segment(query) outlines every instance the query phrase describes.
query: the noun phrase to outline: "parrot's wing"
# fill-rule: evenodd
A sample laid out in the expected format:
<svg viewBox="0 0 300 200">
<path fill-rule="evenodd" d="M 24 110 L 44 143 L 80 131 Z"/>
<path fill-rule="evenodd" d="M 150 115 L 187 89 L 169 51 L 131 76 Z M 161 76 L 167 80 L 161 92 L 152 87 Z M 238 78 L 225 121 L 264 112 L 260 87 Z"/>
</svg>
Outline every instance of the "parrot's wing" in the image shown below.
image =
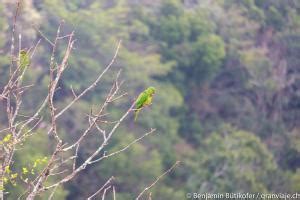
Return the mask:
<svg viewBox="0 0 300 200">
<path fill-rule="evenodd" d="M 147 100 L 148 99 L 148 95 L 144 92 L 140 94 L 137 99 L 136 104 L 136 109 L 138 109 L 142 108 L 144 104 Z"/>
<path fill-rule="evenodd" d="M 150 95 L 148 95 L 148 97 L 144 104 L 145 105 L 151 105 L 152 101 L 152 96 Z"/>
</svg>

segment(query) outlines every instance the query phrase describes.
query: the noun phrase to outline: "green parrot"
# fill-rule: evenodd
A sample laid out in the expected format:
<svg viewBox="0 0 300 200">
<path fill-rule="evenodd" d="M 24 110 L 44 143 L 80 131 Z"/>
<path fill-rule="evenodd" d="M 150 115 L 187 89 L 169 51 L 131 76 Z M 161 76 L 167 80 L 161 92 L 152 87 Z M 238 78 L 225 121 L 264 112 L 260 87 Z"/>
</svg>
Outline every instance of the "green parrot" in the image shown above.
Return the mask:
<svg viewBox="0 0 300 200">
<path fill-rule="evenodd" d="M 28 52 L 26 50 L 22 50 L 20 51 L 19 60 L 19 68 L 22 75 L 30 64 L 30 58 Z"/>
<path fill-rule="evenodd" d="M 155 93 L 155 88 L 153 87 L 149 87 L 141 93 L 138 97 L 136 101 L 135 116 L 134 120 L 135 122 L 137 118 L 139 113 L 142 108 L 151 104 L 152 102 L 152 98 Z"/>
</svg>

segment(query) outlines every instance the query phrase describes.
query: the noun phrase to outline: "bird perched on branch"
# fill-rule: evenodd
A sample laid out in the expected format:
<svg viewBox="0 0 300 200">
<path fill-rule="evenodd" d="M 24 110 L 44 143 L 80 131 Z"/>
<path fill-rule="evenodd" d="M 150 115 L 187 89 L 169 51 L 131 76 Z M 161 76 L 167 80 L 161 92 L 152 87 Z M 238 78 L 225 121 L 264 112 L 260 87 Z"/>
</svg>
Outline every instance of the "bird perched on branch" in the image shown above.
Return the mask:
<svg viewBox="0 0 300 200">
<path fill-rule="evenodd" d="M 25 50 L 21 50 L 20 52 L 20 56 L 19 60 L 20 59 L 19 63 L 20 67 L 20 71 L 24 71 L 30 64 L 30 58 L 28 52 Z"/>
<path fill-rule="evenodd" d="M 21 79 L 22 79 L 25 72 L 27 68 L 30 64 L 30 58 L 29 53 L 25 50 L 21 50 L 19 54 L 19 68 L 21 75 Z"/>
<path fill-rule="evenodd" d="M 135 116 L 134 120 L 135 122 L 141 109 L 146 106 L 151 105 L 152 101 L 152 98 L 155 93 L 155 89 L 154 87 L 150 87 L 148 88 L 141 93 L 138 97 L 136 101 Z"/>
</svg>

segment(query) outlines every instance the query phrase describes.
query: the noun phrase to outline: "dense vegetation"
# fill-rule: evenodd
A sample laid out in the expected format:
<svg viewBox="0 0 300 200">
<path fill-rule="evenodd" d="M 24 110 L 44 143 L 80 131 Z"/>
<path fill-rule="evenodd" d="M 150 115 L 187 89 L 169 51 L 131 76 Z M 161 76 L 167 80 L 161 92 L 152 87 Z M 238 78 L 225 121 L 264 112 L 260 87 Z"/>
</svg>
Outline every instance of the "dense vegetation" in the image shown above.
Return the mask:
<svg viewBox="0 0 300 200">
<path fill-rule="evenodd" d="M 101 71 L 111 58 L 118 40 L 122 38 L 123 44 L 111 74 L 121 68 L 124 87 L 130 94 L 127 99 L 117 103 L 109 112 L 116 117 L 120 115 L 138 93 L 151 84 L 158 89 L 152 106 L 141 113 L 137 124 L 133 122 L 133 117 L 129 118 L 114 137 L 114 144 L 108 148 L 118 149 L 150 128 L 157 128 L 157 134 L 152 135 L 121 154 L 87 169 L 57 193 L 57 199 L 83 199 L 95 191 L 112 175 L 116 177 L 117 199 L 131 199 L 178 159 L 184 163 L 153 189 L 153 198 L 157 200 L 176 199 L 185 199 L 186 192 L 295 192 L 300 190 L 300 123 L 300 3 L 296 0 L 223 0 L 217 1 L 167 0 L 149 1 L 121 0 L 117 1 L 105 0 L 33 0 L 24 2 L 21 9 L 18 26 L 23 35 L 22 46 L 29 47 L 38 40 L 43 39 L 24 81 L 41 86 L 28 92 L 24 104 L 24 112 L 29 112 L 37 106 L 46 94 L 47 88 L 49 56 L 51 49 L 49 45 L 33 27 L 36 27 L 49 38 L 54 38 L 59 22 L 64 19 L 63 32 L 75 31 L 76 47 L 69 61 L 72 70 L 68 70 L 59 84 L 60 88 L 55 100 L 63 105 L 72 98 L 71 85 L 76 92 L 81 90 L 93 81 L 97 72 Z M 66 140 L 73 141 L 86 124 L 85 113 L 89 112 L 89 107 L 102 101 L 112 82 L 111 76 L 106 76 L 104 81 L 91 93 L 86 96 L 61 118 L 60 125 L 64 127 Z M 10 45 L 10 27 L 12 20 L 13 2 L 4 0 L 0 7 L 0 87 L 7 81 Z M 44 156 L 51 148 L 51 143 L 41 133 L 24 148 L 21 155 L 16 155 L 16 163 L 24 163 L 36 156 Z M 79 154 L 83 160 L 97 141 L 95 134 L 85 144 Z M 14 200 L 22 191 L 22 186 L 8 186 L 15 192 L 7 196 Z M 1 123 L 5 123 L 6 119 L 0 116 Z"/>
</svg>

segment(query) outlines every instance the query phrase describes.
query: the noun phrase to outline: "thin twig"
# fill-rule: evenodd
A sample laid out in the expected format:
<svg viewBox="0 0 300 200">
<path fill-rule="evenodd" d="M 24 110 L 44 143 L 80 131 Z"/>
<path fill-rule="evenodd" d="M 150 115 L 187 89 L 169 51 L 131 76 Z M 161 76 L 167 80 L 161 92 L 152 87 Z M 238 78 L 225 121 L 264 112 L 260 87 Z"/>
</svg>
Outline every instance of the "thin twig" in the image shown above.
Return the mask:
<svg viewBox="0 0 300 200">
<path fill-rule="evenodd" d="M 178 164 L 179 166 L 180 161 L 178 161 L 166 171 L 158 177 L 157 177 L 155 181 L 143 190 L 136 198 L 136 200 L 138 200 L 144 193 L 150 189 L 162 178 L 167 174 L 171 172 L 175 167 L 177 167 Z"/>
<path fill-rule="evenodd" d="M 57 185 L 56 188 L 55 186 L 51 193 L 48 199 L 48 200 L 52 200 L 53 197 L 58 187 Z"/>
<path fill-rule="evenodd" d="M 41 36 L 42 37 L 53 47 L 56 45 L 54 43 L 49 40 L 51 39 L 49 39 L 37 28 L 33 25 L 32 27 L 38 32 Z"/>
<path fill-rule="evenodd" d="M 113 57 L 111 61 L 107 66 L 97 78 L 93 83 L 75 98 L 63 109 L 57 114 L 56 114 L 55 118 L 58 118 L 60 116 L 67 110 L 77 101 L 89 91 L 95 87 L 101 79 L 103 76 L 108 70 L 112 65 L 114 63 L 119 51 L 119 49 L 121 45 L 121 40 L 120 40 L 117 46 L 117 48 Z"/>
<path fill-rule="evenodd" d="M 86 199 L 89 200 L 90 200 L 100 193 L 103 189 L 107 187 L 107 185 L 109 185 L 114 179 L 113 175 L 112 177 L 107 180 L 106 183 L 93 194 Z"/>
<path fill-rule="evenodd" d="M 113 186 L 113 200 L 116 200 L 116 195 L 115 186 Z"/>
<path fill-rule="evenodd" d="M 107 158 L 113 156 L 122 152 L 126 150 L 132 146 L 134 144 L 138 142 L 144 138 L 145 137 L 153 133 L 153 131 L 154 133 L 156 129 L 151 129 L 151 130 L 140 137 L 136 139 L 123 148 L 119 150 L 109 154 L 105 155 L 104 155 L 98 159 L 95 160 L 90 162 L 90 164 L 92 164 L 100 161 L 104 159 L 105 158 Z"/>
<path fill-rule="evenodd" d="M 105 200 L 105 196 L 107 191 L 108 190 L 112 187 L 110 186 L 106 188 L 105 188 L 102 196 L 102 200 Z"/>
</svg>

